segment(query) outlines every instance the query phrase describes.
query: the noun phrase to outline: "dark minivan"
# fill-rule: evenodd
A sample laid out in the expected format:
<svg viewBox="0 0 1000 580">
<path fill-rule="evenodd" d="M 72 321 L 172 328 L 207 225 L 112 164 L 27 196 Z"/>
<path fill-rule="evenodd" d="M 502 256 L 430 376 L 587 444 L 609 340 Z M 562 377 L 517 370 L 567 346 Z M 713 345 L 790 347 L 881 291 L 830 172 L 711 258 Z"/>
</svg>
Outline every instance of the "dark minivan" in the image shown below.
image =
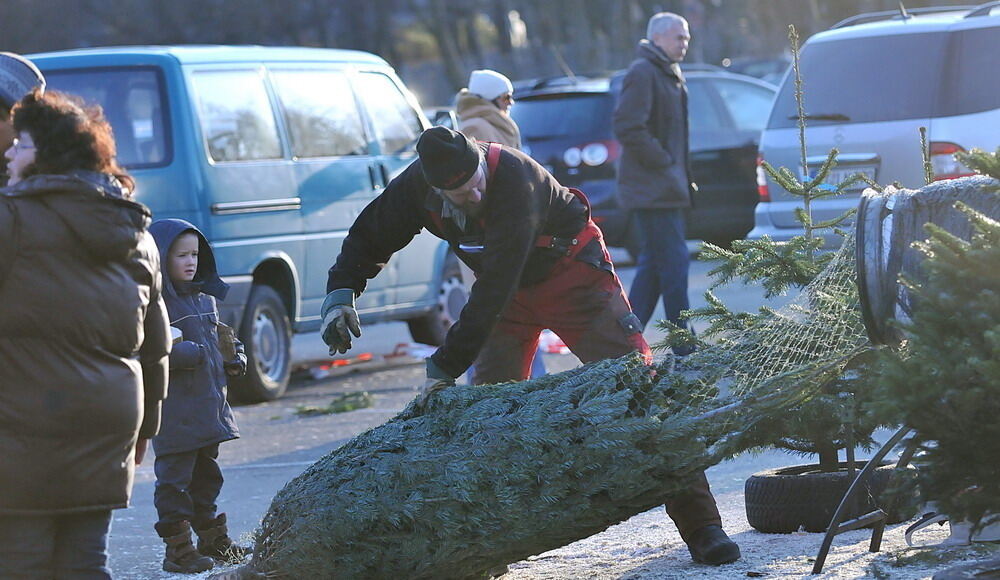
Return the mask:
<svg viewBox="0 0 1000 580">
<path fill-rule="evenodd" d="M 564 185 L 581 189 L 591 201 L 595 216 L 610 245 L 628 248 L 634 256 L 638 246 L 637 233 L 631 227 L 631 216 L 619 208 L 616 199 L 616 172 L 621 149 L 612 131 L 612 117 L 624 74 L 619 72 L 609 77 L 562 77 L 516 83 L 515 88 L 516 103 L 510 112 L 521 130 L 525 151 L 541 163 Z M 689 116 L 692 171 L 699 188 L 688 216 L 688 238 L 703 240 L 722 245 L 743 237 L 753 226 L 753 216 L 758 197 L 755 179 L 755 167 L 759 135 L 766 123 L 775 91 L 772 85 L 754 78 L 695 66 L 685 68 L 689 94 Z"/>
</svg>

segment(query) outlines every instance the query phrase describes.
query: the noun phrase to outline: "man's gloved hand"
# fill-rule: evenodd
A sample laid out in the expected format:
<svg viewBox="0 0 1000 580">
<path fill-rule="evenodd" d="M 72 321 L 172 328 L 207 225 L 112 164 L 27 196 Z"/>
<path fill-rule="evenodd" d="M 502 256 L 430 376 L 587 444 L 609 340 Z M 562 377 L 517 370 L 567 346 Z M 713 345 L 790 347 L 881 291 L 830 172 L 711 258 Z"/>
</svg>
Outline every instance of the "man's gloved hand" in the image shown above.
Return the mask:
<svg viewBox="0 0 1000 580">
<path fill-rule="evenodd" d="M 345 353 L 352 347 L 352 339 L 351 334 L 359 338 L 361 334 L 359 318 L 354 305 L 354 291 L 349 288 L 342 288 L 333 291 L 328 294 L 321 308 L 322 323 L 321 330 L 322 339 L 329 347 L 330 356 L 340 353 Z"/>
<path fill-rule="evenodd" d="M 431 358 L 425 359 L 426 367 L 426 379 L 423 387 L 417 397 L 417 406 L 424 406 L 432 395 L 444 389 L 455 385 L 455 379 L 446 373 L 434 364 Z"/>
<path fill-rule="evenodd" d="M 244 352 L 238 352 L 235 360 L 224 362 L 224 367 L 226 371 L 227 375 L 237 377 L 243 376 L 246 374 L 247 366 L 247 358 Z"/>
</svg>

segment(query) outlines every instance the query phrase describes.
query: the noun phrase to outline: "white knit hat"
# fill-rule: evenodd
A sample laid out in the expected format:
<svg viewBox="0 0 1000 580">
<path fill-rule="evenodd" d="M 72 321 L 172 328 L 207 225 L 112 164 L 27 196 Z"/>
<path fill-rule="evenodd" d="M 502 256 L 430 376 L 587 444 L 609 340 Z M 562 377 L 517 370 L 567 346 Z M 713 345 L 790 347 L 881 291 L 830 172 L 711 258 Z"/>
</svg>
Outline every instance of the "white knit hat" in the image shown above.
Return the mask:
<svg viewBox="0 0 1000 580">
<path fill-rule="evenodd" d="M 468 87 L 469 92 L 485 99 L 491 101 L 505 94 L 513 94 L 513 87 L 511 81 L 505 76 L 493 70 L 484 69 L 482 70 L 474 70 L 470 75 Z"/>
<path fill-rule="evenodd" d="M 45 87 L 45 79 L 34 64 L 20 55 L 7 52 L 0 52 L 0 105 L 9 108 L 36 86 Z"/>
</svg>

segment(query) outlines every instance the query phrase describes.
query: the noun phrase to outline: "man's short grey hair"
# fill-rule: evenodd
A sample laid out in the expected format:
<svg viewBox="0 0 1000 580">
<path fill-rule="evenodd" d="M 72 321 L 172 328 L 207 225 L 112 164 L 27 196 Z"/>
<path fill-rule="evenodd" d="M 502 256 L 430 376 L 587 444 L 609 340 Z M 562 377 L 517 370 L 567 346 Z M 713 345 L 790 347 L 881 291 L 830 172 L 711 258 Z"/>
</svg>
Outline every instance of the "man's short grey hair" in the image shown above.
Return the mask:
<svg viewBox="0 0 1000 580">
<path fill-rule="evenodd" d="M 659 36 L 667 33 L 675 26 L 683 26 L 687 21 L 682 17 L 677 14 L 669 12 L 661 12 L 652 16 L 648 22 L 646 35 L 646 39 L 652 39 L 656 36 Z"/>
</svg>

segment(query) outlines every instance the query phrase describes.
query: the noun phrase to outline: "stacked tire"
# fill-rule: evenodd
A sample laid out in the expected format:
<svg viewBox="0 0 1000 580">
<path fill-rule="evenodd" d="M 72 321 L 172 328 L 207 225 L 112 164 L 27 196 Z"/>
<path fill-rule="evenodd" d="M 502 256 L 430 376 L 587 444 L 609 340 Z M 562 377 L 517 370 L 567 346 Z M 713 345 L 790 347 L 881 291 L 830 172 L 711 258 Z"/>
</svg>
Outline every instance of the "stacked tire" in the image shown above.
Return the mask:
<svg viewBox="0 0 1000 580">
<path fill-rule="evenodd" d="M 852 481 L 848 474 L 846 463 L 841 463 L 838 471 L 828 472 L 821 471 L 818 465 L 803 465 L 771 469 L 754 474 L 745 482 L 745 498 L 748 523 L 756 530 L 766 533 L 789 533 L 803 530 L 809 532 L 824 532 L 829 525 L 834 513 Z M 881 496 L 888 487 L 895 465 L 887 462 L 875 470 L 870 476 L 865 489 L 855 494 L 855 504 L 843 519 L 848 520 L 882 507 Z M 899 523 L 909 518 L 910 514 L 905 509 L 890 511 L 888 523 Z M 864 462 L 856 462 L 856 473 L 864 467 Z"/>
</svg>

